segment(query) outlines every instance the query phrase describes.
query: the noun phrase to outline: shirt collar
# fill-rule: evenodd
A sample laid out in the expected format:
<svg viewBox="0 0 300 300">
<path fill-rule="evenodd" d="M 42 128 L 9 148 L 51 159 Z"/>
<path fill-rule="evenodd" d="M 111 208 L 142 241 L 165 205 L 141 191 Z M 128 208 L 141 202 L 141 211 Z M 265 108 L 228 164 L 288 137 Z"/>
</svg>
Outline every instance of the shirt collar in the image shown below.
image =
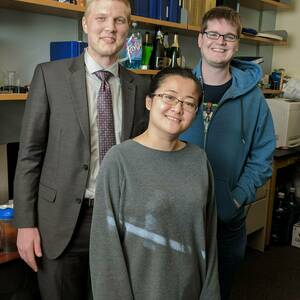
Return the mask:
<svg viewBox="0 0 300 300">
<path fill-rule="evenodd" d="M 88 73 L 92 74 L 97 71 L 101 70 L 105 70 L 110 72 L 114 75 L 112 76 L 118 77 L 119 73 L 119 65 L 117 60 L 114 64 L 113 64 L 107 68 L 104 68 L 96 62 L 88 52 L 87 49 L 85 49 L 84 58 L 85 63 Z"/>
</svg>

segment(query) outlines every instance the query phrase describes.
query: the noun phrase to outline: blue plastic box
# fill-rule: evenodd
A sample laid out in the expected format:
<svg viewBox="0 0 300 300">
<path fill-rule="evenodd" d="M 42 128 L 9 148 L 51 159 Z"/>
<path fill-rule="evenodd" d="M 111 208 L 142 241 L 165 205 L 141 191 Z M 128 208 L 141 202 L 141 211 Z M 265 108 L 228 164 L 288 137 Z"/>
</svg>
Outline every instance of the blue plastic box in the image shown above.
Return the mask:
<svg viewBox="0 0 300 300">
<path fill-rule="evenodd" d="M 79 56 L 83 51 L 86 46 L 87 48 L 87 43 L 79 41 L 59 41 L 55 42 L 50 42 L 50 60 L 52 61 L 66 58 L 70 58 Z"/>
</svg>

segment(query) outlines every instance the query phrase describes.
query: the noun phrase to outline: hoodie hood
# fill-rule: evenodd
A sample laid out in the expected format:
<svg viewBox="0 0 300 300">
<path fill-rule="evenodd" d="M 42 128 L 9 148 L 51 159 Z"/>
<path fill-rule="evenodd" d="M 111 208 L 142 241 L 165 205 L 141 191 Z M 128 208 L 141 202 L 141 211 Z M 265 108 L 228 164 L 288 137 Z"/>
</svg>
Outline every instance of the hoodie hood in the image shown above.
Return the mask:
<svg viewBox="0 0 300 300">
<path fill-rule="evenodd" d="M 246 61 L 242 61 L 237 59 L 233 59 L 230 64 L 230 71 L 232 75 L 232 85 L 230 89 L 229 88 L 224 98 L 235 98 L 240 97 L 246 94 L 255 88 L 261 79 L 262 77 L 262 71 L 261 66 L 255 63 Z M 193 70 L 195 75 L 202 80 L 202 71 L 201 69 L 202 61 L 201 58 L 199 62 Z"/>
</svg>

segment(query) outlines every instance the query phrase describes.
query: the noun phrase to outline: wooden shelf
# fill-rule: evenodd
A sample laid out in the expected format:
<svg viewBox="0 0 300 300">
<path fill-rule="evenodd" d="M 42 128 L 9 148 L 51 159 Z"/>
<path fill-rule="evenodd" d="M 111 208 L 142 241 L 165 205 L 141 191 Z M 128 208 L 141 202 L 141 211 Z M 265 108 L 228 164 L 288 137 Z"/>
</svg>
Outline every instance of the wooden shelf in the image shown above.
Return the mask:
<svg viewBox="0 0 300 300">
<path fill-rule="evenodd" d="M 158 70 L 150 70 L 134 69 L 129 70 L 136 74 L 145 75 L 154 75 L 158 73 L 160 71 Z"/>
<path fill-rule="evenodd" d="M 288 45 L 288 42 L 286 41 L 282 41 L 266 38 L 254 36 L 250 36 L 243 34 L 241 34 L 241 40 L 248 43 L 254 43 L 264 45 L 284 46 L 286 46 Z"/>
<path fill-rule="evenodd" d="M 11 101 L 18 100 L 16 101 L 23 100 L 27 100 L 27 95 L 29 94 L 25 93 L 5 93 L 1 94 L 0 92 L 0 101 Z"/>
<path fill-rule="evenodd" d="M 61 3 L 54 0 L 0 0 L 0 8 L 14 9 L 17 10 L 33 12 L 35 13 L 48 14 L 59 16 L 72 18 L 79 19 L 81 18 L 85 10 L 83 6 L 67 3 Z"/>
<path fill-rule="evenodd" d="M 171 29 L 173 31 L 186 31 L 187 29 L 187 24 L 184 24 L 172 22 L 156 19 L 138 16 L 132 15 L 131 18 L 131 20 L 138 23 L 141 27 L 148 28 L 153 28 L 153 29 L 157 26 L 162 26 L 165 28 Z"/>
<path fill-rule="evenodd" d="M 18 259 L 20 257 L 18 251 L 13 251 L 15 252 L 1 252 L 0 255 L 0 264 L 1 264 L 14 260 Z"/>
<path fill-rule="evenodd" d="M 197 33 L 199 33 L 201 29 L 201 27 L 200 26 L 192 25 L 188 25 L 188 29 L 189 31 L 193 31 Z"/>
<path fill-rule="evenodd" d="M 267 10 L 273 9 L 271 10 L 278 9 L 290 9 L 293 7 L 289 4 L 280 2 L 272 0 L 240 0 L 240 5 L 246 7 L 255 9 L 260 10 L 269 9 Z"/>
<path fill-rule="evenodd" d="M 263 94 L 270 95 L 280 95 L 282 92 L 282 90 L 265 89 L 262 89 Z"/>
</svg>

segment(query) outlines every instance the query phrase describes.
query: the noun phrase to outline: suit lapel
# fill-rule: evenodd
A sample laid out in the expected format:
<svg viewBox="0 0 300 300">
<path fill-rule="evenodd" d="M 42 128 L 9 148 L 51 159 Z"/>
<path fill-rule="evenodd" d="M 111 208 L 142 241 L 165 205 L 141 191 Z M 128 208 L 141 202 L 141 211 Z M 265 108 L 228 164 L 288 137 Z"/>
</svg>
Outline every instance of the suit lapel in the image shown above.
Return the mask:
<svg viewBox="0 0 300 300">
<path fill-rule="evenodd" d="M 120 80 L 121 84 L 123 101 L 122 102 L 122 109 L 123 113 L 122 118 L 122 128 L 121 141 L 123 141 L 128 139 L 132 136 L 131 135 L 134 119 L 134 112 L 136 91 L 136 87 L 134 83 L 134 78 L 129 71 L 127 71 L 124 67 L 120 66 L 119 68 L 120 76 Z"/>
<path fill-rule="evenodd" d="M 88 105 L 87 95 L 86 78 L 84 61 L 84 57 L 82 53 L 82 55 L 74 59 L 69 69 L 70 71 L 70 93 L 72 97 L 72 101 L 76 115 L 77 115 L 80 126 L 85 137 L 89 144 L 90 140 L 89 120 Z"/>
</svg>

